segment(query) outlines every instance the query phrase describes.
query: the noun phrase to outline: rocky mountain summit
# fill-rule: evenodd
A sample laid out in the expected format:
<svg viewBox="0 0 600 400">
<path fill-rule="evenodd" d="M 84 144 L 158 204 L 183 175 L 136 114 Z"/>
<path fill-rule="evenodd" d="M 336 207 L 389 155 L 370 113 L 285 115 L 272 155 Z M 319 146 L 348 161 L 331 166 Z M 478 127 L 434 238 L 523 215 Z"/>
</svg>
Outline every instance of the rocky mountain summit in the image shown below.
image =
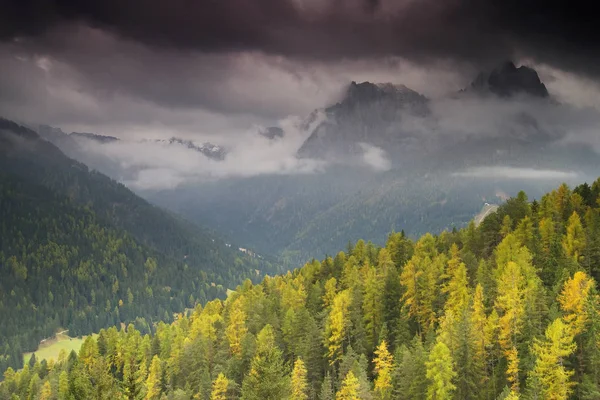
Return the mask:
<svg viewBox="0 0 600 400">
<path fill-rule="evenodd" d="M 471 89 L 478 92 L 484 92 L 488 91 L 496 95 L 503 97 L 508 97 L 519 94 L 525 94 L 541 98 L 545 98 L 549 97 L 549 93 L 546 87 L 541 81 L 536 71 L 532 68 L 525 66 L 521 66 L 517 68 L 513 62 L 508 61 L 497 67 L 490 72 L 481 72 L 471 84 Z"/>
</svg>

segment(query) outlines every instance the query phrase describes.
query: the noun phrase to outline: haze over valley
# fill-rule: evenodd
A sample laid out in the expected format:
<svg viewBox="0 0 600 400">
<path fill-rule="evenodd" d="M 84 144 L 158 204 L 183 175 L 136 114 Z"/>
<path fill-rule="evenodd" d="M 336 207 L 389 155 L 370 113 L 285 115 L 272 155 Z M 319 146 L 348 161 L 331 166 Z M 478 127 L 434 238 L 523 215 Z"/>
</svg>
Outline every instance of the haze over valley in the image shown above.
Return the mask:
<svg viewBox="0 0 600 400">
<path fill-rule="evenodd" d="M 250 126 L 232 139 L 208 135 L 198 138 L 132 139 L 86 133 L 65 133 L 59 128 L 42 125 L 33 126 L 41 136 L 61 148 L 65 153 L 127 185 L 144 197 L 193 221 L 214 229 L 259 252 L 280 256 L 295 262 L 334 253 L 348 242 L 367 237 L 376 243 L 383 243 L 389 232 L 402 230 L 413 237 L 429 231 L 437 232 L 463 227 L 488 203 L 500 203 L 523 189 L 536 198 L 560 182 L 573 183 L 593 178 L 600 165 L 594 138 L 590 136 L 600 114 L 592 108 L 585 109 L 566 102 L 546 88 L 535 69 L 507 61 L 474 76 L 471 83 L 461 89 L 429 98 L 401 84 L 361 82 L 351 82 L 334 104 L 314 110 L 304 117 L 288 117 L 274 126 Z"/>
</svg>

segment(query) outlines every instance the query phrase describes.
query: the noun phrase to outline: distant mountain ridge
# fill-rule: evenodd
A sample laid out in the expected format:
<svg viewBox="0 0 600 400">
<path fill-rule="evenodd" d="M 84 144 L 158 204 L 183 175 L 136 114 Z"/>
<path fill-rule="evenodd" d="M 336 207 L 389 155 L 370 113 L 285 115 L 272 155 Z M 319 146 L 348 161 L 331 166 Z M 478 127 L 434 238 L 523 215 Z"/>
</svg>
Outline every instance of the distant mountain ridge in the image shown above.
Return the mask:
<svg viewBox="0 0 600 400">
<path fill-rule="evenodd" d="M 217 160 L 219 161 L 224 159 L 227 152 L 223 147 L 207 142 L 203 143 L 200 145 L 195 144 L 193 141 L 172 137 L 166 140 L 160 139 L 155 140 L 156 144 L 157 143 L 172 145 L 179 145 L 198 152 L 202 154 L 211 159 Z"/>
<path fill-rule="evenodd" d="M 363 152 L 360 143 L 365 142 L 384 149 L 393 160 L 401 160 L 413 164 L 419 161 L 414 158 L 415 153 L 428 154 L 442 149 L 435 147 L 435 143 L 424 143 L 422 136 L 406 119 L 424 121 L 430 116 L 429 99 L 423 95 L 403 85 L 394 85 L 389 83 L 351 82 L 340 102 L 324 109 L 327 119 L 316 127 L 298 151 L 299 157 L 314 157 L 319 158 L 352 156 Z M 544 99 L 550 96 L 547 89 L 534 69 L 526 66 L 517 67 L 511 62 L 505 62 L 489 72 L 481 72 L 468 88 L 461 91 L 459 95 L 489 95 L 506 98 L 518 95 L 524 95 Z M 531 116 L 524 114 L 518 117 L 521 124 L 537 124 Z M 434 121 L 430 121 L 432 131 L 439 130 Z"/>
<path fill-rule="evenodd" d="M 297 262 L 307 257 L 321 256 L 343 246 L 345 241 L 366 237 L 380 243 L 389 230 L 405 230 L 408 235 L 463 226 L 480 211 L 484 203 L 498 201 L 496 193 L 516 194 L 516 189 L 525 189 L 534 196 L 575 175 L 581 180 L 595 175 L 600 166 L 600 158 L 590 146 L 563 141 L 565 132 L 544 120 L 544 113 L 536 114 L 531 112 L 543 108 L 549 114 L 561 111 L 562 105 L 553 100 L 536 71 L 528 67 L 505 63 L 474 78 L 472 85 L 442 98 L 431 99 L 405 86 L 386 83 L 351 82 L 338 102 L 327 107 L 315 109 L 299 126 L 307 139 L 298 146 L 296 158 L 323 161 L 324 171 L 312 174 L 269 175 L 187 182 L 177 187 L 139 192 L 154 202 L 221 231 L 261 252 L 281 254 Z M 451 111 L 475 117 L 475 128 L 467 131 L 451 115 L 440 113 L 440 108 L 449 106 Z M 285 131 L 277 126 L 259 129 L 257 133 L 276 143 L 287 139 Z M 533 177 L 537 171 L 568 171 L 556 178 L 517 180 L 522 169 Z M 495 167 L 509 167 L 506 178 L 501 174 L 483 178 L 476 172 L 479 167 L 493 172 Z M 201 147 L 198 143 L 170 143 L 166 140 L 165 145 Z M 225 155 L 224 161 L 235 163 L 235 152 Z"/>
<path fill-rule="evenodd" d="M 120 139 L 116 137 L 103 135 L 100 135 L 92 133 L 85 133 L 73 132 L 69 135 L 77 138 L 81 138 L 93 140 L 102 143 L 109 143 L 119 141 Z"/>
</svg>

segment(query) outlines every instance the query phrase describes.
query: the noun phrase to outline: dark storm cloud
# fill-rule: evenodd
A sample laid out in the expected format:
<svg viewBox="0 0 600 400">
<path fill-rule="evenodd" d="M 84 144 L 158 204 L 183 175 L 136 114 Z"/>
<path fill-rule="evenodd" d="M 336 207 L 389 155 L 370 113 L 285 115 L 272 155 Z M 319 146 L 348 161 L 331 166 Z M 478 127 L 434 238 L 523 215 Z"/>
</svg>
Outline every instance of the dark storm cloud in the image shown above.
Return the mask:
<svg viewBox="0 0 600 400">
<path fill-rule="evenodd" d="M 48 28 L 69 21 L 80 21 L 153 46 L 194 50 L 206 52 L 258 51 L 289 56 L 322 59 L 344 57 L 375 57 L 392 54 L 415 59 L 448 58 L 477 63 L 495 62 L 499 59 L 520 56 L 532 57 L 539 61 L 594 73 L 593 62 L 598 61 L 600 50 L 600 30 L 594 18 L 593 3 L 588 1 L 526 0 L 204 0 L 57 0 L 11 0 L 3 6 L 0 33 L 5 39 L 21 35 L 36 35 Z"/>
</svg>

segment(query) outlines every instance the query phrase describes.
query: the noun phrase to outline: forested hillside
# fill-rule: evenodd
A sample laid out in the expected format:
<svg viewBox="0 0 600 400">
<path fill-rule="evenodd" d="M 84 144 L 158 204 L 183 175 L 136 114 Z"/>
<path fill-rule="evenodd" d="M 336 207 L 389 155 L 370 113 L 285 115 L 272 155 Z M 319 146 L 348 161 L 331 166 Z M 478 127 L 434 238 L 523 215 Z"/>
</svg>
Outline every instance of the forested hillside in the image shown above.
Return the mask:
<svg viewBox="0 0 600 400">
<path fill-rule="evenodd" d="M 0 322 L 0 371 L 9 367 L 22 368 L 22 352 L 35 350 L 40 340 L 51 336 L 59 329 L 68 329 L 72 336 L 97 332 L 100 328 L 132 322 L 143 331 L 150 332 L 153 322 L 160 320 L 172 321 L 173 313 L 217 297 L 225 297 L 226 291 L 248 278 L 256 279 L 273 268 L 269 262 L 245 255 L 227 246 L 219 239 L 176 218 L 136 196 L 125 187 L 98 173 L 88 171 L 86 166 L 69 159 L 52 145 L 39 139 L 36 134 L 9 121 L 1 120 L 0 131 Z"/>
<path fill-rule="evenodd" d="M 159 323 L 151 336 L 131 325 L 125 329 L 111 328 L 87 339 L 79 353 L 63 354 L 56 363 L 32 363 L 19 372 L 9 369 L 0 388 L 0 398 L 79 399 L 107 398 L 148 399 L 339 399 L 600 399 L 600 306 L 596 283 L 600 277 L 600 180 L 592 185 L 581 185 L 571 191 L 565 184 L 531 204 L 523 192 L 508 201 L 479 225 L 434 236 L 428 233 L 415 242 L 396 232 L 390 235 L 383 249 L 360 240 L 345 251 L 321 261 L 315 260 L 284 276 L 266 277 L 261 284 L 244 283 L 225 300 L 216 300 L 198 306 L 188 315 L 181 315 L 171 324 Z"/>
</svg>

